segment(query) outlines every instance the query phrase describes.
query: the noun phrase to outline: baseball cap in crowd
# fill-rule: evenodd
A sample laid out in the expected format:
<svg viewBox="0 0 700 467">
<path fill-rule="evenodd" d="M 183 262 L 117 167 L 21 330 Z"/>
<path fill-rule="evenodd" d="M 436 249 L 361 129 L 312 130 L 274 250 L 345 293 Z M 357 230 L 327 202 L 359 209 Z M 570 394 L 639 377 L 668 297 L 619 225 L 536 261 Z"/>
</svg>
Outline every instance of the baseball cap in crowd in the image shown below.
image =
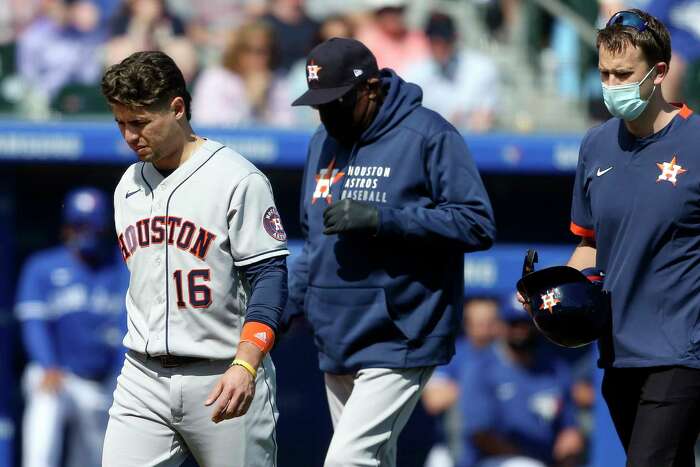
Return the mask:
<svg viewBox="0 0 700 467">
<path fill-rule="evenodd" d="M 531 317 L 519 302 L 515 293 L 505 293 L 500 302 L 499 310 L 501 319 L 507 323 L 514 323 L 526 321 L 530 321 Z"/>
<path fill-rule="evenodd" d="M 453 41 L 456 37 L 456 30 L 454 22 L 450 16 L 442 13 L 435 12 L 430 16 L 427 24 L 425 30 L 426 35 L 430 38 L 443 39 L 447 41 Z"/>
<path fill-rule="evenodd" d="M 64 201 L 63 216 L 63 223 L 69 225 L 85 225 L 97 229 L 102 229 L 107 227 L 110 221 L 110 214 L 108 201 L 106 195 L 101 191 L 95 188 L 89 187 L 82 187 L 73 190 L 67 194 Z"/>
<path fill-rule="evenodd" d="M 392 9 L 401 9 L 406 7 L 408 2 L 407 0 L 366 0 L 365 4 L 368 8 L 373 10 Z"/>
<path fill-rule="evenodd" d="M 309 105 L 314 106 L 329 103 L 341 97 L 356 86 L 378 73 L 378 65 L 375 57 L 367 47 L 358 40 L 346 38 L 332 38 L 315 47 L 309 54 L 307 61 L 306 71 L 308 90 L 292 103 L 293 106 Z"/>
</svg>

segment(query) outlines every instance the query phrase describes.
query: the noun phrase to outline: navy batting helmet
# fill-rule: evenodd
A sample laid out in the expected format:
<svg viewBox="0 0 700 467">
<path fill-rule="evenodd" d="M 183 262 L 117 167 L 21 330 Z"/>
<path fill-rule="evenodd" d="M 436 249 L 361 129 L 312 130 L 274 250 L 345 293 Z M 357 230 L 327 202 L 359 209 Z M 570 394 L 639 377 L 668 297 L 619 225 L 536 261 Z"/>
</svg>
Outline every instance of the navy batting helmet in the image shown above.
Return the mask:
<svg viewBox="0 0 700 467">
<path fill-rule="evenodd" d="M 602 287 L 601 273 L 597 272 L 593 281 L 582 272 L 569 266 L 554 266 L 534 272 L 534 264 L 537 260 L 537 253 L 529 249 L 523 269 L 523 277 L 517 282 L 517 289 L 529 304 L 531 316 L 537 328 L 550 340 L 556 344 L 566 347 L 579 347 L 589 344 L 609 331 L 611 314 L 609 294 Z"/>
</svg>

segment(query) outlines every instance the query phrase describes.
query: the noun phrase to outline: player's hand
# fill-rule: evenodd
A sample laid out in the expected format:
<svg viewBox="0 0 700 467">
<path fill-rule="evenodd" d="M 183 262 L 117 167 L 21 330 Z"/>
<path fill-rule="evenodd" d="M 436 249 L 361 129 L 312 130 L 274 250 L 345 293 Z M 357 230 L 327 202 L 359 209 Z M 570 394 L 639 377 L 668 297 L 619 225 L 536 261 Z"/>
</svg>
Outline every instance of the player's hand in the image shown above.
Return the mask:
<svg viewBox="0 0 700 467">
<path fill-rule="evenodd" d="M 532 315 L 531 305 L 526 300 L 521 294 L 520 292 L 517 292 L 516 295 L 517 300 L 530 315 Z"/>
<path fill-rule="evenodd" d="M 39 388 L 43 391 L 55 394 L 59 392 L 63 385 L 63 381 L 64 375 L 62 371 L 58 369 L 54 368 L 48 368 L 44 370 L 43 378 L 41 382 Z"/>
<path fill-rule="evenodd" d="M 581 454 L 584 448 L 584 440 L 579 430 L 575 428 L 568 428 L 560 432 L 556 439 L 553 451 L 553 456 L 556 461 L 561 464 L 562 463 L 566 465 L 567 460 L 575 458 Z"/>
<path fill-rule="evenodd" d="M 244 368 L 238 365 L 233 365 L 224 373 L 216 385 L 210 393 L 205 403 L 206 406 L 214 405 L 214 410 L 211 418 L 214 423 L 218 423 L 224 420 L 245 415 L 252 402 L 255 391 L 255 382 L 251 374 Z"/>
<path fill-rule="evenodd" d="M 377 232 L 379 225 L 379 211 L 375 206 L 365 203 L 348 199 L 344 199 L 333 204 L 325 210 L 323 214 L 324 224 L 324 234 L 328 235 L 351 231 L 365 231 L 373 233 Z"/>
</svg>

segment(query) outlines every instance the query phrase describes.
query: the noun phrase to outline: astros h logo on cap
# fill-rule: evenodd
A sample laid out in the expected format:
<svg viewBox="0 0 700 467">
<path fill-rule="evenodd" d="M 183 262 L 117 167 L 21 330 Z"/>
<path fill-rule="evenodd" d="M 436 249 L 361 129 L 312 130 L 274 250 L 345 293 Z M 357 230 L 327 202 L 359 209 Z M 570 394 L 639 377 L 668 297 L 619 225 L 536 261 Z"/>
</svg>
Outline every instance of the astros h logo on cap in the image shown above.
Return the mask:
<svg viewBox="0 0 700 467">
<path fill-rule="evenodd" d="M 333 101 L 341 97 L 356 86 L 376 74 L 378 70 L 376 59 L 370 50 L 363 44 L 357 40 L 344 38 L 332 38 L 316 46 L 309 54 L 306 67 L 308 90 L 301 96 L 293 102 L 293 106 L 307 105 L 311 106 L 322 105 Z"/>
</svg>

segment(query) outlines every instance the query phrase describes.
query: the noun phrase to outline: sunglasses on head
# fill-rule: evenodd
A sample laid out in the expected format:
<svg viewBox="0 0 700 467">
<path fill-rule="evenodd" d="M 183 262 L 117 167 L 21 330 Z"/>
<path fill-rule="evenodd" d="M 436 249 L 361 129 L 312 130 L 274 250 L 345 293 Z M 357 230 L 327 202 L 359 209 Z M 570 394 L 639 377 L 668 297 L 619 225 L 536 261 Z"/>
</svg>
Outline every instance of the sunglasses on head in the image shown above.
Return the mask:
<svg viewBox="0 0 700 467">
<path fill-rule="evenodd" d="M 657 35 L 654 30 L 649 27 L 649 23 L 636 12 L 624 10 L 616 13 L 610 18 L 606 25 L 606 28 L 618 25 L 624 27 L 631 27 L 640 32 L 647 30 L 650 32 L 657 44 L 661 44 L 660 38 Z"/>
</svg>

